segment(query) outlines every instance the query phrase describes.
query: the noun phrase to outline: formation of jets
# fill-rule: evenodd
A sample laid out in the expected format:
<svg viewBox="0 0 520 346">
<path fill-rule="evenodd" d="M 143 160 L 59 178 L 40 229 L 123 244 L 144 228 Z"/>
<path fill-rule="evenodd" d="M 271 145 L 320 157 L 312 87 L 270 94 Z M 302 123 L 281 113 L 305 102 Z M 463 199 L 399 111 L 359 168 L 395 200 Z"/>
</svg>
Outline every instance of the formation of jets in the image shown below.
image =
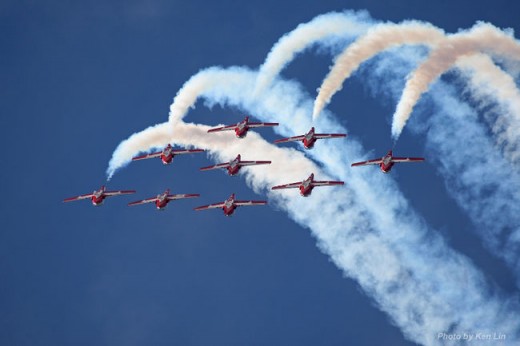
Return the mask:
<svg viewBox="0 0 520 346">
<path fill-rule="evenodd" d="M 280 185 L 272 187 L 273 190 L 298 188 L 301 196 L 306 197 L 310 195 L 315 187 L 344 185 L 344 181 L 322 181 L 314 180 L 314 172 L 308 177 L 302 181 Z M 234 192 L 224 201 L 195 208 L 196 211 L 218 208 L 227 216 L 231 216 L 237 207 L 266 205 L 268 201 L 244 200 L 236 200 Z M 422 162 L 425 158 L 413 157 L 394 157 L 391 149 L 386 155 L 380 158 L 354 163 L 350 166 L 378 165 L 383 173 L 389 173 L 395 163 L 412 162 Z M 174 200 L 199 197 L 199 194 L 171 194 L 168 188 L 162 193 L 155 196 L 129 203 L 129 206 L 154 203 L 157 210 L 164 210 L 170 201 Z M 236 138 L 244 138 L 250 128 L 256 128 L 278 126 L 278 123 L 256 122 L 250 122 L 248 115 L 242 121 L 235 124 L 209 129 L 208 133 L 224 131 L 235 131 Z M 134 157 L 132 161 L 142 160 L 152 158 L 160 158 L 163 164 L 170 164 L 176 155 L 205 152 L 203 149 L 175 149 L 169 144 L 160 151 Z M 275 144 L 297 141 L 301 141 L 305 149 L 312 149 L 318 139 L 341 138 L 348 136 L 344 134 L 318 134 L 313 126 L 306 134 L 302 135 L 275 140 Z M 246 161 L 241 159 L 241 155 L 239 154 L 231 161 L 200 168 L 201 172 L 216 169 L 226 169 L 229 176 L 235 176 L 243 166 L 266 165 L 272 161 Z M 137 192 L 133 190 L 125 190 L 107 191 L 105 185 L 91 193 L 68 198 L 63 201 L 68 202 L 86 199 L 91 199 L 92 204 L 96 206 L 101 205 L 107 197 L 131 194 Z"/>
</svg>

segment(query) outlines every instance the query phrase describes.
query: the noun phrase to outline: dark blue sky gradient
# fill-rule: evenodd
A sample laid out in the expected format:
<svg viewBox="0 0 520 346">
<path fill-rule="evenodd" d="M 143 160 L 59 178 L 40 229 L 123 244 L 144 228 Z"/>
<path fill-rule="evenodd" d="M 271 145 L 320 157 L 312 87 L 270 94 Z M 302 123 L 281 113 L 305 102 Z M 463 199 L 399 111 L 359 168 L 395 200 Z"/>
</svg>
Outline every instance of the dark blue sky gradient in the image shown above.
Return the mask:
<svg viewBox="0 0 520 346">
<path fill-rule="evenodd" d="M 0 122 L 3 163 L 0 175 L 3 197 L 0 201 L 0 345 L 410 345 L 354 281 L 345 277 L 316 246 L 310 231 L 297 225 L 273 207 L 241 208 L 233 218 L 225 218 L 220 211 L 194 212 L 193 207 L 222 200 L 235 191 L 239 198 L 262 198 L 249 189 L 241 177 L 230 178 L 222 172 L 199 172 L 197 168 L 211 164 L 204 153 L 179 157 L 167 168 L 157 160 L 136 162 L 117 173 L 108 186 L 113 189 L 137 189 L 136 196 L 109 199 L 102 208 L 93 208 L 88 201 L 62 204 L 62 198 L 90 192 L 104 183 L 106 166 L 116 145 L 132 133 L 166 120 L 173 97 L 187 79 L 201 69 L 213 65 L 258 67 L 279 37 L 319 14 L 346 9 L 367 9 L 375 19 L 395 21 L 406 19 L 426 20 L 448 31 L 469 27 L 478 20 L 487 20 L 500 27 L 518 27 L 519 4 L 513 1 L 397 1 L 252 1 L 189 2 L 132 0 L 125 2 L 80 3 L 13 1 L 0 2 Z M 471 223 L 444 191 L 444 183 L 430 163 L 420 167 L 400 167 L 391 173 L 419 213 L 459 251 L 471 258 L 497 286 L 507 293 L 517 293 L 511 273 L 501 261 L 489 254 L 471 230 Z M 395 105 L 372 95 L 360 79 L 352 78 L 328 107 L 343 120 L 351 135 L 379 155 L 389 149 L 390 117 Z M 306 54 L 294 61 L 282 75 L 299 80 L 312 96 L 329 68 L 331 56 Z M 151 205 L 128 209 L 127 202 L 155 195 L 170 187 L 173 193 L 201 193 L 198 199 L 174 201 L 165 212 L 156 212 Z M 235 109 L 206 109 L 200 101 L 187 119 L 210 124 L 237 122 L 244 115 Z M 421 139 L 405 131 L 397 147 L 407 154 L 424 155 Z M 265 129 L 260 133 L 268 139 L 276 138 L 271 129 Z"/>
</svg>

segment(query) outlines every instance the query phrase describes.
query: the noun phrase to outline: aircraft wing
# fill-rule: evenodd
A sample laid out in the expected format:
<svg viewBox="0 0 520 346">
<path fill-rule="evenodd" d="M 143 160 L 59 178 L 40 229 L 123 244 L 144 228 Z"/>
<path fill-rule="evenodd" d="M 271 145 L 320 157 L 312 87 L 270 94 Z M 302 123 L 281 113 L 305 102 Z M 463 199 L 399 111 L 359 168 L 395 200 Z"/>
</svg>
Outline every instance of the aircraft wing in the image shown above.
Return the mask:
<svg viewBox="0 0 520 346">
<path fill-rule="evenodd" d="M 104 195 L 108 197 L 120 195 L 132 194 L 136 192 L 135 190 L 119 190 L 117 191 L 106 191 L 105 190 Z"/>
<path fill-rule="evenodd" d="M 408 157 L 394 157 L 393 156 L 392 161 L 397 163 L 408 162 L 421 162 L 425 160 L 424 158 Z"/>
<path fill-rule="evenodd" d="M 206 132 L 210 133 L 213 132 L 228 131 L 233 130 L 238 126 L 236 125 L 230 125 L 226 126 L 220 127 L 210 129 Z"/>
<path fill-rule="evenodd" d="M 271 164 L 271 161 L 240 161 L 239 164 L 241 166 L 247 166 L 258 165 L 267 164 Z"/>
<path fill-rule="evenodd" d="M 278 123 L 257 122 L 248 122 L 247 126 L 250 128 L 268 127 L 273 126 L 277 126 L 280 124 Z"/>
<path fill-rule="evenodd" d="M 300 141 L 304 139 L 306 137 L 303 135 L 299 136 L 296 136 L 282 139 L 276 140 L 275 139 L 274 143 L 282 143 L 296 141 Z"/>
<path fill-rule="evenodd" d="M 133 162 L 134 161 L 146 159 L 158 157 L 160 157 L 162 153 L 162 151 L 159 152 L 151 153 L 139 156 L 132 158 Z"/>
<path fill-rule="evenodd" d="M 155 202 L 157 199 L 156 197 L 152 197 L 152 198 L 145 199 L 129 203 L 128 206 L 132 206 L 144 204 L 149 203 Z"/>
<path fill-rule="evenodd" d="M 173 195 L 168 195 L 168 200 L 175 200 L 179 199 L 190 198 L 198 197 L 201 195 L 199 194 L 175 194 Z"/>
<path fill-rule="evenodd" d="M 340 181 L 313 181 L 312 184 L 314 186 L 327 186 L 340 185 L 344 185 L 344 182 Z"/>
<path fill-rule="evenodd" d="M 210 166 L 200 168 L 201 171 L 206 171 L 216 169 L 223 168 L 227 168 L 229 165 L 229 163 L 221 163 L 219 164 L 218 164 Z"/>
<path fill-rule="evenodd" d="M 234 201 L 234 204 L 237 206 L 249 206 L 262 205 L 266 205 L 267 203 L 267 201 L 258 201 L 251 200 L 247 201 Z"/>
<path fill-rule="evenodd" d="M 226 204 L 223 202 L 219 202 L 221 203 L 216 203 L 208 205 L 202 206 L 195 208 L 196 211 L 205 210 L 215 208 L 221 208 Z"/>
<path fill-rule="evenodd" d="M 195 153 L 204 152 L 204 150 L 202 149 L 180 149 L 178 150 L 172 150 L 172 154 L 176 155 L 183 154 Z"/>
<path fill-rule="evenodd" d="M 340 138 L 348 136 L 345 134 L 314 134 L 314 138 L 318 139 L 333 138 Z"/>
<path fill-rule="evenodd" d="M 272 190 L 283 189 L 294 188 L 298 188 L 301 184 L 301 182 L 296 182 L 298 183 L 293 183 L 281 185 L 276 186 L 272 187 Z"/>
<path fill-rule="evenodd" d="M 90 198 L 94 195 L 92 194 L 83 194 L 85 195 L 81 195 L 64 199 L 63 202 L 69 202 L 79 200 Z"/>
<path fill-rule="evenodd" d="M 356 166 L 373 165 L 382 164 L 380 163 L 384 160 L 381 158 L 377 159 L 376 159 L 365 161 L 359 162 L 351 164 L 352 167 Z"/>
</svg>

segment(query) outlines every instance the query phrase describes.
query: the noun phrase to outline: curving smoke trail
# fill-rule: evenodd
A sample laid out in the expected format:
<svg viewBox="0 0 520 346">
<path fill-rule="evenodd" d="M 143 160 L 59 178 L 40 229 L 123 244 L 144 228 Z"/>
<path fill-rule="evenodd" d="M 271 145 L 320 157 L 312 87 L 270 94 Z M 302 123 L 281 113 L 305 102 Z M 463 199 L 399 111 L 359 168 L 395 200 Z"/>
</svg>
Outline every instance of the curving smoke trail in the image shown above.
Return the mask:
<svg viewBox="0 0 520 346">
<path fill-rule="evenodd" d="M 406 21 L 400 24 L 388 23 L 381 23 L 370 28 L 366 34 L 357 39 L 354 43 L 350 45 L 336 58 L 333 66 L 321 85 L 317 96 L 314 103 L 313 113 L 313 117 L 317 118 L 325 106 L 336 92 L 341 90 L 343 82 L 355 72 L 363 62 L 371 58 L 385 50 L 402 45 L 415 45 L 419 44 L 428 45 L 433 45 L 437 44 L 444 39 L 444 32 L 440 29 L 435 27 L 431 24 L 417 21 Z"/>
<path fill-rule="evenodd" d="M 491 130 L 495 136 L 498 148 L 501 148 L 505 156 L 514 166 L 517 170 L 520 169 L 520 91 L 517 87 L 513 77 L 503 71 L 493 62 L 489 56 L 482 54 L 471 55 L 460 57 L 457 62 L 457 72 L 465 79 L 469 81 L 465 88 L 483 115 Z"/>
<path fill-rule="evenodd" d="M 455 65 L 464 70 L 462 76 L 469 82 L 468 89 L 476 99 L 485 96 L 488 102 L 497 102 L 501 116 L 490 117 L 486 118 L 497 139 L 499 146 L 503 147 L 504 154 L 512 163 L 517 164 L 520 156 L 518 149 L 520 145 L 516 130 L 520 127 L 518 107 L 520 93 L 511 76 L 503 71 L 484 55 L 475 52 L 480 51 L 492 54 L 503 60 L 512 60 L 520 58 L 520 50 L 516 41 L 507 32 L 503 32 L 491 25 L 483 23 L 477 24 L 470 33 L 475 37 L 468 40 L 465 34 L 454 35 L 448 43 L 443 31 L 427 23 L 411 21 L 399 24 L 382 23 L 373 27 L 364 35 L 344 50 L 335 60 L 335 64 L 323 82 L 315 101 L 312 117 L 317 118 L 324 107 L 335 93 L 341 89 L 342 83 L 358 69 L 361 63 L 390 48 L 407 44 L 419 44 L 434 46 L 444 42 L 438 50 L 444 51 L 451 48 L 453 41 L 456 45 L 456 56 L 448 59 L 443 55 L 438 60 L 445 66 L 445 70 Z M 416 95 L 416 99 L 405 96 L 395 112 L 400 114 L 411 110 L 421 95 Z M 296 29 L 286 36 L 298 36 L 300 29 Z M 326 42 L 308 41 L 308 45 L 316 43 L 327 46 Z M 312 31 L 312 20 L 306 27 L 306 31 Z M 459 58 L 467 57 L 464 63 L 460 62 L 456 64 Z M 276 46 L 272 49 L 271 54 L 277 55 Z M 473 59 L 468 58 L 468 52 L 472 52 Z M 435 79 L 436 74 L 426 79 Z M 287 52 L 286 56 L 295 56 Z M 394 130 L 398 127 L 394 121 Z M 400 126 L 405 126 L 403 121 Z"/>
<path fill-rule="evenodd" d="M 427 91 L 430 84 L 434 81 L 442 74 L 454 66 L 458 59 L 461 57 L 480 52 L 503 57 L 510 59 L 520 59 L 520 44 L 511 36 L 490 24 L 486 23 L 478 23 L 471 30 L 449 36 L 444 41 L 431 51 L 428 57 L 410 76 L 407 80 L 406 84 L 393 116 L 392 129 L 392 136 L 396 141 L 399 137 L 416 104 L 419 100 L 422 94 Z"/>
<path fill-rule="evenodd" d="M 516 165 L 520 157 L 520 136 L 516 135 L 520 126 L 520 93 L 512 77 L 503 71 L 485 54 L 474 53 L 470 56 L 461 56 L 456 65 L 460 70 L 460 74 L 468 82 L 467 89 L 480 106 L 486 108 L 489 115 L 490 105 L 495 106 L 494 116 L 485 116 L 499 146 L 508 160 Z M 359 68 L 361 63 L 381 52 L 393 47 L 406 44 L 420 44 L 435 46 L 445 39 L 443 31 L 427 23 L 415 21 L 407 21 L 400 24 L 382 23 L 374 26 L 364 35 L 348 47 L 336 58 L 336 62 L 325 80 L 315 101 L 313 116 L 315 120 L 332 95 L 340 89 L 343 81 Z M 285 35 L 274 45 L 260 69 L 256 87 L 257 92 L 268 85 L 285 66 L 300 52 L 315 44 L 324 47 L 333 45 L 340 34 L 350 37 L 364 30 L 375 22 L 366 13 L 345 12 L 320 15 L 307 23 L 301 24 L 291 32 Z M 514 67 L 508 59 L 518 57 L 519 53 L 515 41 L 491 25 L 479 23 L 474 29 L 475 33 L 488 37 L 482 43 L 483 51 L 498 52 L 505 65 L 509 65 L 509 69 Z M 493 51 L 483 48 L 493 45 Z"/>
<path fill-rule="evenodd" d="M 252 133 L 243 141 L 230 138 L 224 135 L 207 135 L 207 126 L 182 123 L 182 118 L 199 97 L 205 98 L 208 107 L 217 104 L 233 106 L 254 114 L 264 121 L 283 120 L 282 115 L 291 114 L 293 120 L 290 126 L 275 129 L 285 136 L 305 131 L 311 124 L 308 114 L 312 104 L 296 83 L 277 80 L 258 97 L 254 97 L 254 82 L 258 75 L 246 69 L 234 68 L 227 69 L 211 68 L 200 72 L 189 80 L 178 93 L 170 110 L 170 120 L 132 136 L 121 144 L 114 154 L 113 161 L 123 163 L 134 154 L 131 149 L 143 144 L 142 150 L 157 143 L 161 145 L 171 142 L 182 145 L 192 145 L 208 149 L 220 159 L 230 158 L 238 152 L 272 157 L 273 167 L 245 171 L 247 183 L 258 191 L 288 180 L 301 179 L 312 170 L 320 177 L 326 174 L 344 179 L 348 188 L 336 189 L 333 200 L 325 190 L 313 192 L 312 202 L 282 193 L 269 193 L 269 198 L 301 225 L 311 230 L 323 252 L 328 254 L 345 275 L 356 280 L 362 287 L 402 330 L 406 338 L 425 345 L 447 344 L 437 338 L 439 332 L 461 333 L 469 330 L 505 332 L 513 343 L 520 338 L 520 318 L 516 302 L 509 301 L 487 284 L 482 276 L 466 258 L 456 253 L 416 215 L 393 181 L 372 170 L 352 172 L 345 157 L 359 157 L 365 150 L 354 140 L 338 141 L 317 146 L 310 154 L 323 165 L 325 171 L 321 170 L 301 153 L 295 150 L 278 148 L 262 140 L 259 135 Z M 320 119 L 320 128 L 327 130 L 338 127 L 327 115 Z M 316 213 L 315 204 L 320 205 L 320 213 Z"/>
<path fill-rule="evenodd" d="M 425 119 L 423 124 L 434 124 L 425 135 L 434 160 L 441 174 L 445 178 L 448 191 L 460 207 L 469 215 L 475 226 L 475 232 L 482 238 L 486 248 L 507 263 L 517 278 L 517 286 L 520 286 L 520 177 L 515 166 L 509 164 L 518 164 L 520 100 L 518 89 L 512 77 L 496 66 L 488 56 L 478 53 L 472 53 L 456 60 L 456 65 L 460 70 L 462 76 L 469 81 L 468 88 L 480 107 L 486 111 L 484 117 L 496 137 L 498 145 L 502 147 L 507 162 L 497 152 L 496 144 L 492 144 L 485 128 L 478 124 L 478 116 L 463 103 L 456 99 L 456 93 L 444 84 L 432 95 L 437 109 L 443 109 L 445 113 L 434 112 L 436 119 Z M 401 81 L 422 57 L 407 49 L 404 54 L 393 53 L 400 58 L 395 60 L 390 53 L 378 60 L 377 68 L 371 68 L 370 72 L 378 77 L 369 81 L 373 88 L 384 94 L 392 93 L 401 88 Z M 489 54 L 508 54 L 505 58 L 512 59 L 519 58 L 516 41 L 491 25 L 479 24 L 471 31 L 478 33 L 480 49 Z M 414 125 L 415 131 L 425 132 L 428 126 Z M 437 42 L 437 38 L 427 42 Z M 354 65 L 353 71 L 360 65 Z"/>
<path fill-rule="evenodd" d="M 277 43 L 273 46 L 259 70 L 258 80 L 256 82 L 255 94 L 259 93 L 269 85 L 288 63 L 294 59 L 297 54 L 308 48 L 314 43 L 320 42 L 320 46 L 329 45 L 333 46 L 339 42 L 344 42 L 346 38 L 352 38 L 358 36 L 369 28 L 374 23 L 365 12 L 360 12 L 346 11 L 341 13 L 335 12 L 329 13 L 317 16 L 309 22 L 301 24 L 294 30 L 280 38 Z"/>
<path fill-rule="evenodd" d="M 474 230 L 483 240 L 483 245 L 498 257 L 504 260 L 511 269 L 516 278 L 518 287 L 520 287 L 520 175 L 500 153 L 488 134 L 486 126 L 479 122 L 477 113 L 466 103 L 459 100 L 455 88 L 442 81 L 437 81 L 425 100 L 417 119 L 409 124 L 411 130 L 424 138 L 428 153 L 429 161 L 433 162 L 444 179 L 448 192 L 457 203 L 459 207 L 467 213 L 474 225 Z M 409 49 L 404 52 L 394 52 L 378 59 L 374 68 L 364 70 L 362 74 L 365 82 L 378 94 L 389 96 L 394 99 L 399 99 L 399 88 L 403 78 L 422 56 L 413 50 Z"/>
</svg>

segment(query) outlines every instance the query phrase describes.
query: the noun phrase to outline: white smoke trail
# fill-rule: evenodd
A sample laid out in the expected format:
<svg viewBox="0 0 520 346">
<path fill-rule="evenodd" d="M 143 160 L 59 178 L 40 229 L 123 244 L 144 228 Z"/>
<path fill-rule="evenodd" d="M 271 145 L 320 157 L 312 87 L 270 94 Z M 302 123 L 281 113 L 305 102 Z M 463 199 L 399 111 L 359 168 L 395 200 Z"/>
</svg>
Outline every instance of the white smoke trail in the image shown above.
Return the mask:
<svg viewBox="0 0 520 346">
<path fill-rule="evenodd" d="M 482 237 L 486 248 L 499 257 L 505 260 L 517 278 L 517 285 L 520 286 L 520 213 L 519 178 L 516 173 L 510 174 L 511 167 L 499 157 L 487 138 L 485 131 L 477 128 L 475 114 L 471 117 L 465 116 L 463 120 L 458 119 L 449 121 L 460 124 L 460 131 L 446 135 L 437 127 L 435 145 L 430 145 L 438 155 L 440 170 L 443 176 L 447 178 L 448 190 L 460 207 L 468 213 L 476 227 L 475 231 Z M 519 91 L 513 79 L 499 68 L 484 54 L 473 53 L 458 60 L 456 66 L 462 69 L 462 75 L 469 80 L 468 89 L 486 111 L 485 117 L 497 139 L 498 145 L 503 147 L 504 154 L 507 160 L 515 165 L 518 161 L 519 137 Z M 491 25 L 479 24 L 472 31 L 485 38 L 476 43 L 484 52 L 507 55 L 503 57 L 499 56 L 509 71 L 516 66 L 510 62 L 519 56 L 516 41 Z M 382 93 L 390 93 L 401 88 L 400 83 L 389 79 L 383 74 L 379 74 L 380 79 L 372 83 L 385 86 Z M 452 95 L 449 102 L 443 101 L 441 96 L 436 96 L 436 101 L 454 117 L 469 112 L 461 105 L 456 106 L 457 111 L 453 112 L 446 104 L 457 105 Z M 407 66 L 406 61 L 397 61 L 393 59 L 386 59 L 385 73 L 389 73 L 398 67 Z M 490 114 L 490 103 L 498 102 L 495 119 Z M 434 40 L 425 40 L 425 44 L 438 43 L 439 37 L 436 33 Z M 359 63 L 353 63 L 350 69 L 354 71 L 358 68 Z M 442 118 L 446 122 L 446 115 L 435 115 Z M 472 125 L 473 131 L 463 129 Z M 381 49 L 386 49 L 386 45 L 382 43 Z M 396 42 L 387 42 L 390 46 Z M 469 173 L 461 175 L 460 171 Z M 457 166 L 462 170 L 454 170 Z M 346 52 L 353 48 L 349 47 Z"/>
<path fill-rule="evenodd" d="M 164 143 L 164 138 L 171 137 L 172 131 L 171 127 L 166 123 L 153 126 L 133 135 L 125 141 L 121 143 L 113 154 L 107 170 L 107 180 L 111 179 L 116 171 L 129 163 L 133 156 L 140 152 L 148 152 L 155 148 L 159 148 L 162 150 L 168 143 Z"/>
<path fill-rule="evenodd" d="M 430 84 L 434 81 L 443 73 L 452 68 L 459 58 L 466 55 L 481 52 L 489 54 L 497 55 L 511 59 L 520 59 L 520 44 L 512 37 L 490 24 L 484 23 L 478 23 L 469 31 L 452 35 L 446 39 L 430 52 L 429 56 L 409 77 L 393 116 L 392 131 L 392 135 L 394 139 L 398 138 L 411 114 L 415 105 L 418 101 L 423 93 L 426 92 Z"/>
<path fill-rule="evenodd" d="M 460 208 L 466 212 L 475 226 L 474 230 L 483 240 L 484 246 L 508 264 L 516 278 L 518 287 L 520 287 L 520 176 L 517 171 L 512 170 L 511 164 L 502 157 L 488 135 L 485 127 L 479 123 L 477 114 L 465 103 L 457 99 L 455 90 L 444 82 L 438 80 L 432 87 L 427 104 L 418 115 L 420 119 L 411 123 L 411 129 L 426 140 L 426 145 L 429 149 L 429 160 L 433 162 L 444 178 L 448 193 L 454 198 Z M 376 68 L 363 70 L 363 79 L 378 93 L 385 95 L 393 92 L 392 98 L 399 98 L 396 85 L 400 85 L 402 79 L 408 72 L 410 66 L 423 57 L 409 49 L 405 52 L 388 54 L 377 62 Z"/>
<path fill-rule="evenodd" d="M 267 87 L 288 63 L 294 59 L 296 55 L 306 49 L 314 43 L 319 42 L 322 47 L 328 39 L 330 40 L 329 44 L 333 45 L 339 40 L 343 41 L 347 38 L 351 38 L 357 36 L 366 31 L 372 23 L 365 12 L 356 12 L 346 11 L 341 13 L 333 12 L 317 16 L 309 22 L 298 25 L 298 27 L 289 33 L 281 37 L 278 41 L 272 48 L 259 70 L 258 80 L 256 82 L 255 94 L 257 94 Z"/>
<path fill-rule="evenodd" d="M 461 333 L 468 330 L 506 333 L 512 342 L 519 338 L 520 317 L 507 300 L 495 293 L 489 293 L 489 287 L 482 276 L 466 258 L 450 250 L 436 233 L 432 232 L 414 212 L 392 181 L 373 171 L 350 171 L 345 157 L 359 157 L 364 150 L 358 143 L 350 139 L 333 143 L 320 143 L 311 154 L 321 162 L 332 176 L 338 176 L 347 182 L 347 188 L 335 189 L 333 200 L 327 191 L 315 191 L 311 200 L 272 192 L 268 196 L 302 226 L 310 228 L 317 239 L 320 247 L 348 277 L 354 278 L 402 330 L 407 339 L 427 345 L 447 344 L 437 338 L 439 332 Z M 150 129 L 164 136 L 163 141 L 206 148 L 228 158 L 238 153 L 271 157 L 276 166 L 246 171 L 246 180 L 258 191 L 278 183 L 302 179 L 311 168 L 319 177 L 325 174 L 301 154 L 291 150 L 278 148 L 266 143 L 255 133 L 248 134 L 247 141 L 232 139 L 227 136 L 213 136 L 206 133 L 208 127 L 180 122 L 182 110 L 191 107 L 184 100 L 204 97 L 210 105 L 217 103 L 236 106 L 266 121 L 276 120 L 283 121 L 282 115 L 292 114 L 292 122 L 277 129 L 286 136 L 302 132 L 310 127 L 309 111 L 312 105 L 295 83 L 277 81 L 259 97 L 253 97 L 256 74 L 244 69 L 221 70 L 212 68 L 199 73 L 186 83 L 176 97 L 170 113 L 179 116 L 163 126 L 172 126 L 172 138 L 167 136 L 161 125 Z M 127 153 L 128 157 L 118 158 L 114 161 L 123 162 L 133 156 L 126 148 L 135 148 L 130 138 L 114 154 Z M 323 117 L 319 129 L 328 130 L 339 127 Z M 201 92 L 198 96 L 191 93 L 196 89 Z M 316 205 L 320 205 L 320 212 L 316 214 Z M 191 87 L 192 80 L 199 88 Z"/>
<path fill-rule="evenodd" d="M 497 145 L 503 149 L 504 154 L 508 160 L 514 164 L 520 163 L 520 130 L 520 92 L 513 78 L 508 74 L 503 72 L 487 55 L 481 54 L 474 54 L 459 58 L 457 64 L 460 74 L 466 79 L 470 81 L 465 87 L 482 112 L 492 131 L 496 137 Z"/>
<path fill-rule="evenodd" d="M 371 58 L 382 51 L 395 47 L 407 44 L 411 45 L 424 44 L 433 45 L 438 43 L 444 39 L 444 32 L 428 23 L 416 21 L 407 21 L 399 24 L 389 23 L 381 23 L 370 28 L 366 34 L 357 39 L 354 43 L 350 45 L 336 58 L 333 66 L 321 85 L 317 96 L 314 103 L 313 115 L 314 119 L 318 116 L 334 94 L 341 89 L 343 82 L 365 61 Z"/>
<path fill-rule="evenodd" d="M 492 246 L 492 252 L 506 260 L 517 276 L 520 271 L 520 263 L 518 253 L 520 234 L 517 235 L 519 211 L 514 207 L 518 205 L 519 197 L 501 188 L 494 194 L 490 194 L 482 199 L 480 192 L 486 184 L 481 178 L 471 180 L 446 171 L 443 174 L 455 182 L 450 192 L 458 202 L 470 215 L 476 225 L 487 225 L 484 229 L 478 230 L 488 247 Z M 518 126 L 519 104 L 518 90 L 512 78 L 497 67 L 485 54 L 474 54 L 464 57 L 466 61 L 459 61 L 457 66 L 465 70 L 478 71 L 478 73 L 464 73 L 470 80 L 469 87 L 475 97 L 480 97 L 486 94 L 499 102 L 501 114 L 496 120 L 490 119 L 491 127 L 498 138 L 499 144 L 503 145 L 508 159 L 514 163 L 518 157 Z M 487 178 L 494 181 L 493 185 L 503 182 L 502 187 L 506 186 L 513 191 L 518 191 L 514 176 L 504 177 L 500 174 L 491 174 L 499 167 L 498 171 L 508 172 L 510 168 L 501 158 L 497 157 L 490 146 L 479 143 L 473 155 L 459 156 L 458 161 L 467 163 L 469 157 L 478 158 L 478 164 L 472 166 L 475 170 L 488 172 L 487 176 L 493 176 L 497 179 Z M 493 52 L 503 54 L 512 51 L 511 57 L 515 57 L 515 42 L 492 26 L 480 24 L 474 30 L 481 36 L 483 32 L 488 39 L 479 42 L 483 49 L 490 45 L 497 45 Z M 504 215 L 490 213 L 496 210 L 496 205 L 503 205 L 507 200 L 512 201 L 504 209 Z M 449 157 L 454 155 L 445 150 L 446 156 L 441 156 L 440 161 L 451 161 L 450 167 L 456 167 Z M 446 138 L 446 144 L 455 147 L 453 138 Z M 476 206 L 474 201 L 482 201 L 481 206 Z M 394 61 L 394 67 L 403 63 Z M 476 178 L 480 175 L 476 172 L 472 176 Z M 496 196 L 499 196 L 500 202 L 496 203 Z M 463 186 L 465 192 L 453 190 L 460 190 Z M 437 42 L 437 39 L 429 42 Z M 458 133 L 455 137 L 460 138 Z M 482 160 L 483 155 L 486 159 Z"/>
<path fill-rule="evenodd" d="M 492 62 L 486 55 L 474 53 L 472 58 L 467 58 L 463 64 L 461 60 L 456 66 L 464 70 L 462 75 L 469 81 L 468 90 L 483 104 L 485 100 L 487 105 L 494 100 L 498 103 L 497 111 L 501 116 L 485 117 L 497 139 L 498 146 L 503 147 L 504 155 L 514 164 L 519 160 L 520 137 L 516 135 L 520 126 L 519 92 L 512 78 Z M 344 80 L 357 70 L 362 62 L 387 49 L 406 44 L 420 44 L 434 46 L 445 39 L 443 31 L 427 23 L 412 21 L 408 21 L 400 24 L 382 23 L 373 27 L 353 44 L 348 47 L 336 59 L 335 64 L 324 81 L 314 105 L 313 117 L 317 117 L 326 103 L 340 89 Z M 375 23 L 365 14 L 347 12 L 321 15 L 309 22 L 301 25 L 282 37 L 273 47 L 261 68 L 257 82 L 257 91 L 260 85 L 264 87 L 300 52 L 312 45 L 328 46 L 331 44 L 328 37 L 340 35 L 353 36 L 357 31 L 362 32 L 367 25 Z M 476 42 L 484 50 L 496 54 L 505 55 L 505 65 L 513 66 L 508 60 L 520 56 L 516 42 L 509 35 L 488 24 L 480 23 L 473 28 L 472 32 L 480 37 L 485 36 L 486 40 Z M 488 49 L 493 44 L 493 50 Z"/>
</svg>

